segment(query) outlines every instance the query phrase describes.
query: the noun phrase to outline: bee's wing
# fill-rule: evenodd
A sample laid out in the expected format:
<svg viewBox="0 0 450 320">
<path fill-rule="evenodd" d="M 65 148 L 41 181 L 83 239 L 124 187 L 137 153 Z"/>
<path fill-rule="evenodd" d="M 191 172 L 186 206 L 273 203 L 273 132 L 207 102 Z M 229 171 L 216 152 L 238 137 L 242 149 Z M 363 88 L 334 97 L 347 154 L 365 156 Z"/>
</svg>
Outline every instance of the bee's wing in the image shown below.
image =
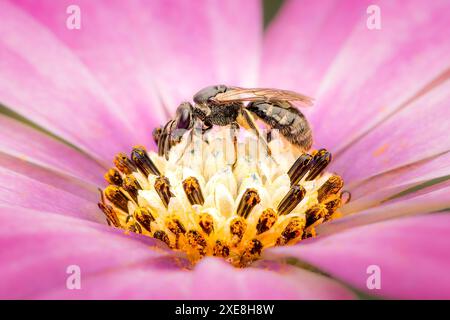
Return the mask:
<svg viewBox="0 0 450 320">
<path fill-rule="evenodd" d="M 267 88 L 249 88 L 251 89 L 236 87 L 229 87 L 226 92 L 217 94 L 212 100 L 216 102 L 252 101 L 287 101 L 298 107 L 313 106 L 313 99 L 307 96 L 292 91 L 275 89 Z"/>
</svg>

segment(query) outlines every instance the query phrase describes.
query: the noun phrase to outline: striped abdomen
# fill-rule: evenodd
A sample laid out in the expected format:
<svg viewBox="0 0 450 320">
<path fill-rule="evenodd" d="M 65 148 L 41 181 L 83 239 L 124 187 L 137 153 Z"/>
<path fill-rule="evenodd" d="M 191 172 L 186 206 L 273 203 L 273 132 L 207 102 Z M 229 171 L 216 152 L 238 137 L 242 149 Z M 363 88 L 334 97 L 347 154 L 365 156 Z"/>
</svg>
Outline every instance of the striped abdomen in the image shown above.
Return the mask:
<svg viewBox="0 0 450 320">
<path fill-rule="evenodd" d="M 270 127 L 279 130 L 280 134 L 284 136 L 288 141 L 306 151 L 310 149 L 312 145 L 312 133 L 308 122 L 302 113 L 288 102 L 284 101 L 271 101 L 269 102 L 251 102 L 246 108 L 259 118 Z"/>
</svg>

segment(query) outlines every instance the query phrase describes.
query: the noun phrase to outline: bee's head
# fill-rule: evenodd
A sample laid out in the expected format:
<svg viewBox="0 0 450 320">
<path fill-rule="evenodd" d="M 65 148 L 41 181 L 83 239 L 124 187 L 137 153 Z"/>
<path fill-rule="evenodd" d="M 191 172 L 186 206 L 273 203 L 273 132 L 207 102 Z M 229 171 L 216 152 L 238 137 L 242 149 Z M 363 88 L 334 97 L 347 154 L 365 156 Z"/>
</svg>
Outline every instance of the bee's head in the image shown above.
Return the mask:
<svg viewBox="0 0 450 320">
<path fill-rule="evenodd" d="M 193 99 L 196 104 L 202 105 L 206 104 L 211 101 L 209 100 L 212 98 L 216 96 L 217 94 L 226 92 L 228 88 L 224 85 L 217 85 L 213 86 L 210 86 L 203 89 L 198 92 L 194 95 Z"/>
</svg>

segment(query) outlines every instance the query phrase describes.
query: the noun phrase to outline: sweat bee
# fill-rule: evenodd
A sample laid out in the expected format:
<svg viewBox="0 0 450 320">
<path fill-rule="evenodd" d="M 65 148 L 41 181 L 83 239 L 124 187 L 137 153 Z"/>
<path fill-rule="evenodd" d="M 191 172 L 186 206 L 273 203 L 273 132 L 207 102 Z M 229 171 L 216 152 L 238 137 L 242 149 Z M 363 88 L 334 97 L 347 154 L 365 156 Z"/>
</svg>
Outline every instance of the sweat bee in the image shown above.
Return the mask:
<svg viewBox="0 0 450 320">
<path fill-rule="evenodd" d="M 307 120 L 298 107 L 312 106 L 312 98 L 292 91 L 266 88 L 245 88 L 222 85 L 208 86 L 196 93 L 193 98 L 194 104 L 187 102 L 181 103 L 177 109 L 174 119 L 169 120 L 165 125 L 154 130 L 153 137 L 158 146 L 158 155 L 167 157 L 171 147 L 178 143 L 186 130 L 191 130 L 198 125 L 204 133 L 211 129 L 214 125 L 219 126 L 225 126 L 229 125 L 234 129 L 244 128 L 254 130 L 270 155 L 271 151 L 267 143 L 267 137 L 262 135 L 255 121 L 259 119 L 271 129 L 275 129 L 294 146 L 305 152 L 310 149 L 313 141 L 311 128 Z"/>
</svg>

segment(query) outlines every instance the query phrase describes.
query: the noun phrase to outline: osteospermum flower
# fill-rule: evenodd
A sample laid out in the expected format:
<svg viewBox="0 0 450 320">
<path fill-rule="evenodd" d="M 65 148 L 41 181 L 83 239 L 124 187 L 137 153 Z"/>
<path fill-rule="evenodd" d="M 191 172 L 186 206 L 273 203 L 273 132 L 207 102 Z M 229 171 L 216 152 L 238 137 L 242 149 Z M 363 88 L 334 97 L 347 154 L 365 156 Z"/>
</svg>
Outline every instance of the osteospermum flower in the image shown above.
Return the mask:
<svg viewBox="0 0 450 320">
<path fill-rule="evenodd" d="M 381 11 L 381 29 L 368 30 L 366 9 L 373 1 L 287 1 L 266 31 L 262 30 L 260 1 L 77 1 L 81 16 L 80 29 L 67 29 L 67 10 L 72 1 L 40 1 L 17 0 L 0 2 L 0 101 L 2 105 L 0 151 L 0 188 L 1 298 L 355 298 L 359 292 L 390 298 L 450 298 L 449 258 L 450 202 L 448 182 L 450 141 L 449 136 L 449 1 L 376 1 Z M 301 171 L 299 157 L 282 138 L 271 141 L 273 157 L 251 158 L 245 150 L 254 134 L 241 128 L 236 165 L 221 160 L 218 148 L 230 143 L 219 127 L 197 142 L 206 155 L 195 157 L 195 152 L 183 152 L 183 141 L 172 149 L 168 159 L 156 155 L 151 132 L 174 116 L 177 105 L 205 86 L 221 83 L 246 87 L 272 87 L 298 91 L 316 97 L 315 107 L 303 112 L 311 123 L 315 144 L 309 154 L 313 159 L 330 151 L 334 157 L 330 165 L 312 176 L 311 166 Z M 81 287 L 71 287 L 67 280 L 73 270 L 80 272 Z M 372 270 L 378 270 L 379 285 L 371 285 Z M 343 200 L 343 189 L 351 192 L 351 201 Z M 103 189 L 100 205 L 104 212 L 98 209 L 99 188 Z M 103 182 L 106 171 L 110 187 Z"/>
</svg>

